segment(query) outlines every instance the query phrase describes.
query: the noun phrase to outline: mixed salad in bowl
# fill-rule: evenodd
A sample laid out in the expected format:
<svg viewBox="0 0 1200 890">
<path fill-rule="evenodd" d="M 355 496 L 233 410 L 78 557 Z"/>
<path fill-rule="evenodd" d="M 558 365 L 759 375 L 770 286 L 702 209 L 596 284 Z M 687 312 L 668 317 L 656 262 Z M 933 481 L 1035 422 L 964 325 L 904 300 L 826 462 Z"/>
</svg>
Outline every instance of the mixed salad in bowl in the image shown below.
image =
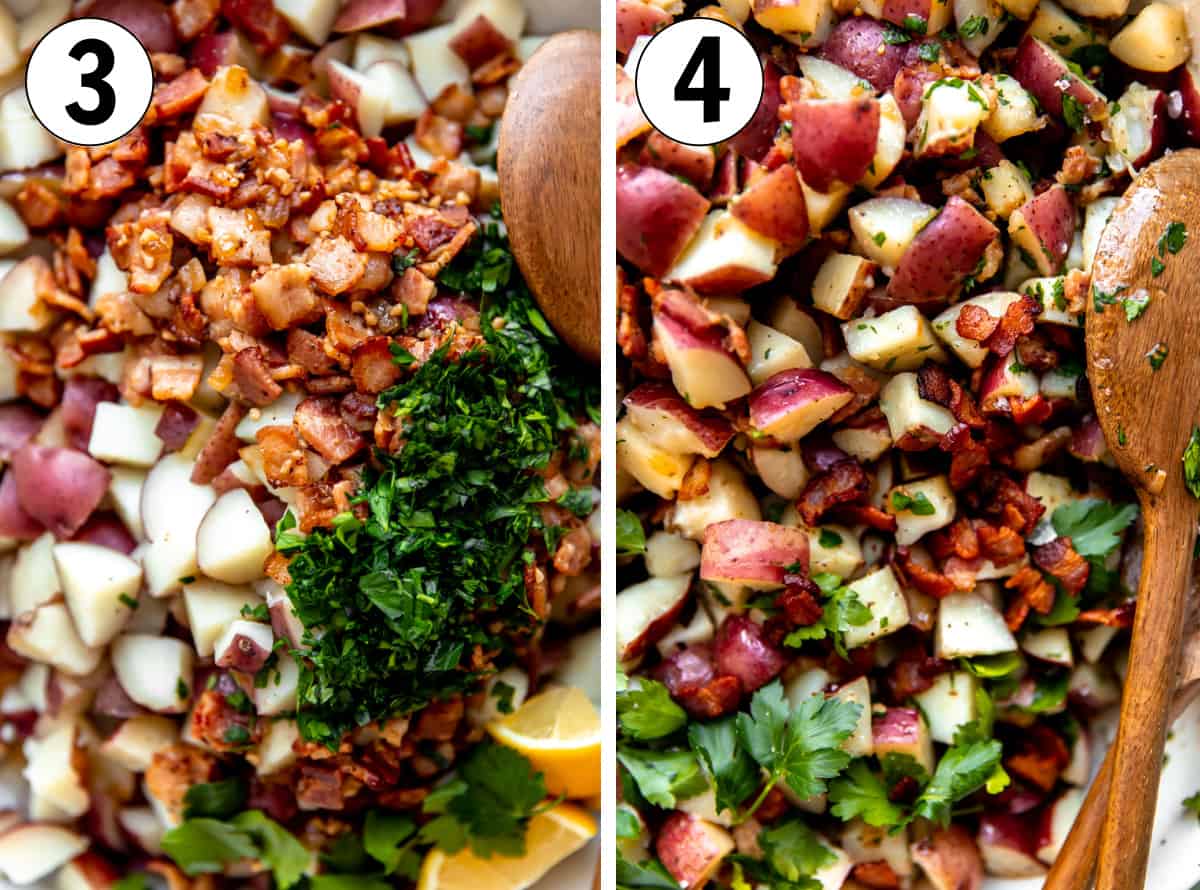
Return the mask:
<svg viewBox="0 0 1200 890">
<path fill-rule="evenodd" d="M 618 0 L 617 225 L 622 414 L 617 424 L 620 580 L 616 612 L 620 786 L 617 880 L 619 888 L 981 888 L 986 878 L 1039 878 L 1055 860 L 1101 753 L 1093 719 L 1118 701 L 1140 563 L 1140 527 L 1132 490 L 1113 469 L 1110 452 L 1153 430 L 1122 430 L 1114 443 L 1102 438 L 1084 374 L 1082 324 L 1088 302 L 1133 324 L 1156 308 L 1154 292 L 1096 292 L 1088 276 L 1101 230 L 1135 172 L 1170 149 L 1200 144 L 1195 4 L 1085 0 L 723 0 L 717 4 Z M 755 119 L 729 143 L 698 149 L 654 131 L 637 105 L 632 83 L 641 50 L 656 31 L 687 15 L 716 18 L 741 30 L 761 53 L 766 87 Z M 1161 231 L 1152 275 L 1199 246 L 1180 221 Z M 1166 342 L 1144 357 L 1154 370 L 1172 359 Z M 1196 455 L 1180 469 L 1199 487 Z"/>
<path fill-rule="evenodd" d="M 526 887 L 596 833 L 587 805 L 598 793 L 599 389 L 594 372 L 566 352 L 537 310 L 507 249 L 494 161 L 509 80 L 536 47 L 520 0 L 175 0 L 96 0 L 88 4 L 13 2 L 0 9 L 0 251 L 0 621 L 0 735 L 8 778 L 0 831 L 0 878 L 21 886 L 47 881 L 64 890 L 253 888 Z M 150 52 L 157 83 L 145 120 L 117 143 L 90 149 L 60 144 L 34 120 L 21 83 L 25 56 L 46 30 L 78 14 L 112 19 L 132 31 Z"/>
</svg>

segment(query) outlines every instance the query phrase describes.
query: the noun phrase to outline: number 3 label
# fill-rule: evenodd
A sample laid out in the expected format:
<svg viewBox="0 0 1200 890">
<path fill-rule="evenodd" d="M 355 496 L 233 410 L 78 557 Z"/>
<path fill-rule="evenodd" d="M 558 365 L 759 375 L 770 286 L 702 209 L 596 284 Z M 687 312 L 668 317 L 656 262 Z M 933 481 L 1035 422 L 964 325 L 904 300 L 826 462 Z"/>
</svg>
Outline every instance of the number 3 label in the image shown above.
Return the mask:
<svg viewBox="0 0 1200 890">
<path fill-rule="evenodd" d="M 103 19 L 84 18 L 66 22 L 46 34 L 33 50 L 26 72 L 26 90 L 32 111 L 45 128 L 64 142 L 85 146 L 103 145 L 120 139 L 139 123 L 149 107 L 153 92 L 154 78 L 149 55 L 134 35 L 122 26 Z"/>
<path fill-rule="evenodd" d="M 763 71 L 757 52 L 744 35 L 734 27 L 714 19 L 694 18 L 677 22 L 656 34 L 626 66 L 635 65 L 635 84 L 638 101 L 646 117 L 656 129 L 677 142 L 692 145 L 710 145 L 732 138 L 750 122 L 761 102 L 764 82 Z"/>
</svg>

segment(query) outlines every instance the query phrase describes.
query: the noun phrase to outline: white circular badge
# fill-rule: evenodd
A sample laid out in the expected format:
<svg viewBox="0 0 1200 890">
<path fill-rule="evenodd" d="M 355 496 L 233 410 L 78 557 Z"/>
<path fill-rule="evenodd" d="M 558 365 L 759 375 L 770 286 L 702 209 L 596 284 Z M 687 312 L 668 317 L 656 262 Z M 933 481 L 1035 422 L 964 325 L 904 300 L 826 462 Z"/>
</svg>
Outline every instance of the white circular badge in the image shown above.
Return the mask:
<svg viewBox="0 0 1200 890">
<path fill-rule="evenodd" d="M 715 19 L 693 18 L 680 21 L 662 30 L 647 43 L 638 59 L 635 77 L 636 94 L 643 113 L 657 130 L 677 142 L 692 145 L 711 145 L 732 138 L 748 124 L 759 107 L 764 87 L 763 69 L 757 52 L 747 38 L 736 28 Z"/>
<path fill-rule="evenodd" d="M 63 23 L 46 34 L 33 50 L 26 70 L 26 89 L 31 108 L 41 124 L 58 139 L 81 146 L 94 146 L 114 142 L 138 125 L 149 107 L 153 92 L 154 76 L 148 52 L 131 32 L 122 26 L 104 19 L 82 18 Z"/>
</svg>

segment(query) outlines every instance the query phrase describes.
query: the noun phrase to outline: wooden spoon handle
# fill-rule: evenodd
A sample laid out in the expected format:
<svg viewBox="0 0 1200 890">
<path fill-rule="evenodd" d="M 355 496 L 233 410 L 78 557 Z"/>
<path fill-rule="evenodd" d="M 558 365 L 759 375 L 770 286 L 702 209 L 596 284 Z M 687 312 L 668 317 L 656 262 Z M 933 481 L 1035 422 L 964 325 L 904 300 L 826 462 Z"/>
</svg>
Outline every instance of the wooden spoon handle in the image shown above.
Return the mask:
<svg viewBox="0 0 1200 890">
<path fill-rule="evenodd" d="M 1127 676 L 1125 680 L 1119 728 L 1115 745 L 1108 814 L 1102 829 L 1096 890 L 1136 890 L 1143 887 L 1156 805 L 1170 701 L 1176 681 L 1184 626 L 1187 586 L 1195 534 L 1195 504 L 1182 485 L 1170 485 L 1161 496 L 1142 496 L 1145 531 L 1144 554 Z"/>
</svg>

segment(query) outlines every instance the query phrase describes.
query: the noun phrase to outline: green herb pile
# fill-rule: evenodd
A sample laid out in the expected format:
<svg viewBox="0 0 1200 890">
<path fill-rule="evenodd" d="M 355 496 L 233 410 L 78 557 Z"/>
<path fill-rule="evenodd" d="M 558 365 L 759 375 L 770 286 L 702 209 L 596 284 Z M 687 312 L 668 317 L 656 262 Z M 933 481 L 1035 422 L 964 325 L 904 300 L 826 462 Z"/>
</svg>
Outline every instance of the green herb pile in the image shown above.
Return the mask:
<svg viewBox="0 0 1200 890">
<path fill-rule="evenodd" d="M 599 383 L 567 353 L 536 309 L 498 226 L 489 225 L 439 278 L 441 287 L 480 300 L 483 345 L 454 360 L 442 349 L 401 383 L 380 395 L 379 407 L 398 416 L 406 443 L 398 455 L 377 453 L 367 465 L 357 502 L 370 508 L 365 521 L 345 513 L 329 528 L 302 537 L 284 521 L 276 546 L 291 557 L 289 595 L 307 631 L 300 657 L 299 722 L 303 737 L 335 747 L 346 731 L 373 720 L 411 712 L 430 701 L 475 687 L 481 672 L 470 663 L 477 649 L 501 664 L 536 622 L 526 598 L 522 572 L 534 558 L 532 534 L 545 531 L 538 507 L 548 499 L 538 474 L 582 416 L 598 419 Z M 590 494 L 572 491 L 559 502 L 584 516 L 591 510 Z M 412 365 L 412 356 L 394 347 L 397 364 Z"/>
</svg>

